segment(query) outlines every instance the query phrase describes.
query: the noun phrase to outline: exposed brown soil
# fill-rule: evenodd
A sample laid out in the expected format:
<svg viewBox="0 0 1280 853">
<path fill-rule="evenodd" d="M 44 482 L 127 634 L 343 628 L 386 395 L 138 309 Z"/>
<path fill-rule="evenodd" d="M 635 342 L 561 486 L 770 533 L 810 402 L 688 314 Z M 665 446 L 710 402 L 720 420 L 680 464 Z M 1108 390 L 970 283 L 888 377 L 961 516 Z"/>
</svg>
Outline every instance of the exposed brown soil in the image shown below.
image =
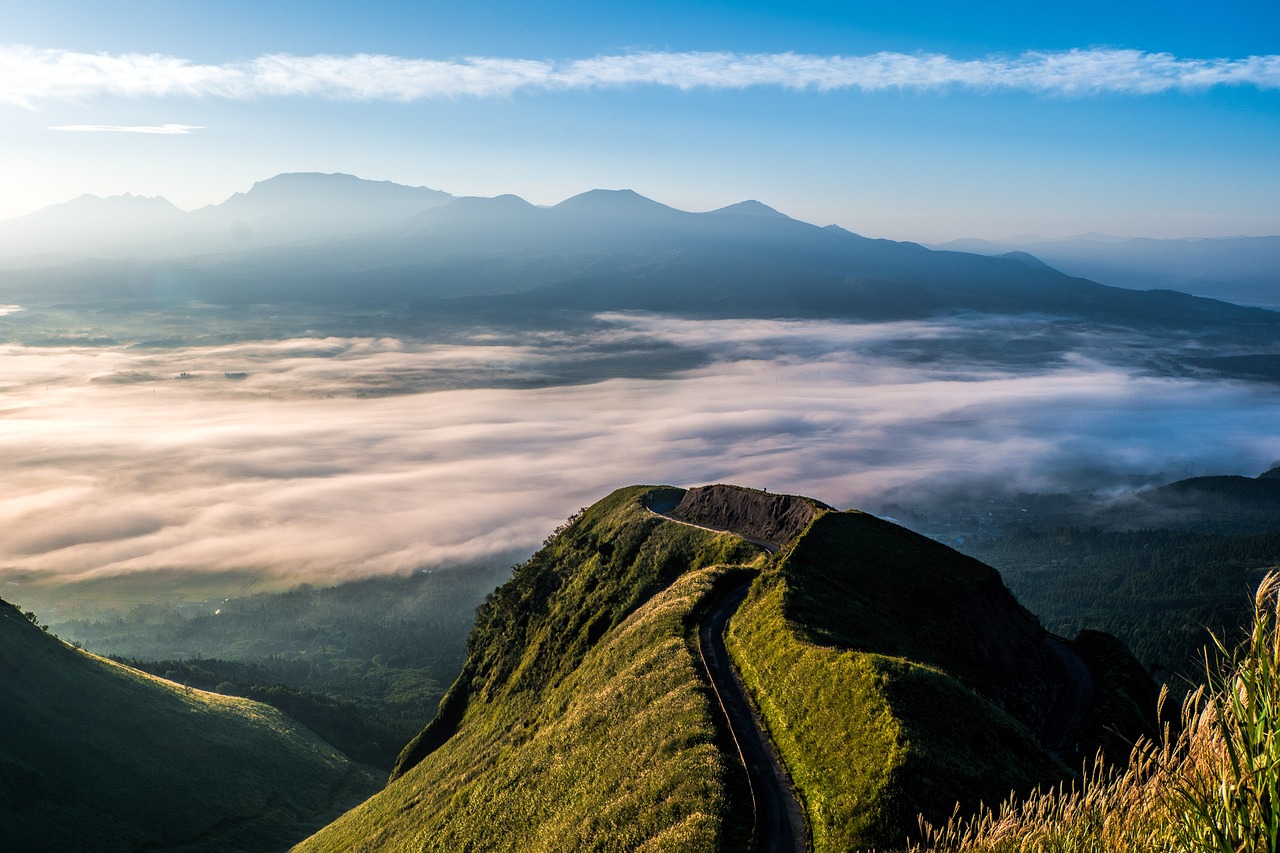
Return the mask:
<svg viewBox="0 0 1280 853">
<path fill-rule="evenodd" d="M 799 496 L 776 494 L 737 486 L 717 484 L 689 489 L 671 513 L 674 518 L 713 528 L 727 530 L 781 546 L 797 538 L 805 529 L 815 516 L 831 507 L 812 499 Z"/>
</svg>

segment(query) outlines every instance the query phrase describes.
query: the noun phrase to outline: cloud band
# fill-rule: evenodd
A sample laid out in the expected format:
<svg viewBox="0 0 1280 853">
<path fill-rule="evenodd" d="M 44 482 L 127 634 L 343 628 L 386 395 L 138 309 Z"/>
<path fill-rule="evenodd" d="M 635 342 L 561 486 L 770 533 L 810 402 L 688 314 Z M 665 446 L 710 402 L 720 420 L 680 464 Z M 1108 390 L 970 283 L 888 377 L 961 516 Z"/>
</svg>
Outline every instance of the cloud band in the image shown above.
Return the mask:
<svg viewBox="0 0 1280 853">
<path fill-rule="evenodd" d="M 862 56 L 822 56 L 793 53 L 751 54 L 728 52 L 642 52 L 563 61 L 476 57 L 454 60 L 417 59 L 375 54 L 297 56 L 277 53 L 238 63 L 202 64 L 162 54 L 98 54 L 20 46 L 0 46 L 0 103 L 32 107 L 43 100 L 72 101 L 101 95 L 134 98 L 199 97 L 242 99 L 281 96 L 334 100 L 407 101 L 460 97 L 504 97 L 520 92 L 583 90 L 641 86 L 715 90 L 769 87 L 803 91 L 931 91 L 957 88 L 983 92 L 1008 91 L 1077 96 L 1104 94 L 1144 95 L 1175 91 L 1192 92 L 1223 86 L 1248 86 L 1263 90 L 1280 89 L 1280 55 L 1206 59 L 1179 58 L 1167 53 L 1101 48 L 964 59 L 938 54 L 879 53 Z"/>
<path fill-rule="evenodd" d="M 758 320 L 713 321 L 612 314 L 596 332 L 463 345 L 366 338 L 299 339 L 178 348 L 2 345 L 0 460 L 0 589 L 7 573 L 33 572 L 66 578 L 155 570 L 241 571 L 326 579 L 528 554 L 567 514 L 624 484 L 732 482 L 812 495 L 842 507 L 879 496 L 939 495 L 956 486 L 1035 492 L 1106 491 L 1126 482 L 1210 473 L 1258 473 L 1277 459 L 1280 401 L 1267 385 L 1157 376 L 1089 361 L 1084 352 L 1155 351 L 1155 343 L 1121 334 L 1066 331 L 1074 351 L 1044 367 L 1005 370 L 963 356 L 976 337 L 1028 342 L 1046 334 L 1043 318 L 967 318 L 942 322 L 875 324 Z M 577 385 L 585 360 L 603 347 L 635 355 L 660 342 L 717 353 L 717 361 L 659 379 L 621 378 Z M 509 389 L 488 385 L 485 378 L 520 377 Z M 472 376 L 471 388 L 449 376 Z"/>
<path fill-rule="evenodd" d="M 138 126 L 104 125 L 90 124 L 67 125 L 51 126 L 50 130 L 69 132 L 105 132 L 174 135 L 188 135 L 193 130 L 204 129 L 200 126 L 174 124 Z"/>
</svg>

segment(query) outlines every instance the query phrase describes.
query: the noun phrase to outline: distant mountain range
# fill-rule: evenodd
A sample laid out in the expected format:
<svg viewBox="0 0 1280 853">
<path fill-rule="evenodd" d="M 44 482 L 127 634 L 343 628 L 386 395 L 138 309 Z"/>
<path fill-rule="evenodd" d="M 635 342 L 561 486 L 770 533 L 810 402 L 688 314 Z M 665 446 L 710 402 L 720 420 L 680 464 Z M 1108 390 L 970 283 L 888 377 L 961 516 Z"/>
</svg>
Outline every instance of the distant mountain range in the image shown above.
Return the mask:
<svg viewBox="0 0 1280 853">
<path fill-rule="evenodd" d="M 281 303 L 405 308 L 448 313 L 496 312 L 519 317 L 536 310 L 644 310 L 719 317 L 806 317 L 901 320 L 971 313 L 1042 314 L 1137 327 L 1175 329 L 1230 327 L 1230 339 L 1276 336 L 1280 315 L 1162 290 L 1146 292 L 1107 286 L 1061 272 L 1024 247 L 997 257 L 864 237 L 835 226 L 820 227 L 792 219 L 755 200 L 704 213 L 683 212 L 626 190 L 591 190 L 550 207 L 538 207 L 512 195 L 455 198 L 446 193 L 341 175 L 285 174 L 262 182 L 220 204 L 185 214 L 161 199 L 87 197 L 0 225 L 0 247 L 10 269 L 24 271 L 0 281 L 0 297 L 22 304 L 25 299 L 174 299 L 220 304 Z M 180 292 L 165 289 L 173 281 L 181 282 Z"/>
<path fill-rule="evenodd" d="M 977 239 L 962 239 L 932 247 L 937 249 L 1007 257 L 1012 253 L 1032 256 L 1068 274 L 1092 279 L 1109 285 L 1135 289 L 1168 289 L 1240 303 L 1280 308 L 1280 236 L 1176 239 L 1122 238 L 1092 234 L 1061 240 L 1029 237 L 993 242 Z"/>
</svg>

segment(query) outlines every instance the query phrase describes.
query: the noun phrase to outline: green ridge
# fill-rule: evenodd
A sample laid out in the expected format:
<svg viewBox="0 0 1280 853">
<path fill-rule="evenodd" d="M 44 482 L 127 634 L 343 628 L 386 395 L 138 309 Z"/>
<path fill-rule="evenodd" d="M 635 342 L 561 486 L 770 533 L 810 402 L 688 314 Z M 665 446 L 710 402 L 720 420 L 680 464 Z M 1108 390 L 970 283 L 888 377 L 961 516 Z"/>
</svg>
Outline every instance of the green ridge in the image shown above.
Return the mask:
<svg viewBox="0 0 1280 853">
<path fill-rule="evenodd" d="M 76 851 L 135 850 L 229 851 L 281 849 L 312 831 L 376 789 L 375 777 L 266 704 L 188 689 L 76 649 L 38 628 L 14 606 L 0 601 L 0 823 L 4 849 Z"/>
<path fill-rule="evenodd" d="M 817 517 L 756 586 L 730 625 L 728 647 L 805 804 L 816 852 L 902 845 L 916 826 L 918 813 L 934 821 L 950 816 L 958 801 L 963 811 L 1069 776 L 1068 768 L 1046 749 L 1031 728 L 1040 726 L 1054 686 L 1048 675 L 1054 668 L 1038 623 L 1012 599 L 993 570 L 942 545 L 866 514 L 829 512 Z M 1118 700 L 1132 671 L 1119 668 L 1097 680 L 1094 704 L 1129 711 L 1135 704 Z M 1124 717 L 1121 730 L 1142 732 L 1145 720 Z M 1090 756 L 1098 744 L 1081 744 Z"/>
<path fill-rule="evenodd" d="M 731 770 L 719 745 L 691 634 L 700 605 L 732 565 L 756 560 L 761 552 L 735 536 L 712 533 L 659 519 L 641 505 L 651 488 L 637 487 L 618 491 L 568 522 L 481 607 L 463 673 L 442 705 L 442 715 L 404 753 L 400 767 L 386 789 L 301 845 L 300 850 L 710 851 L 735 846 L 742 835 L 730 803 Z"/>
<path fill-rule="evenodd" d="M 804 802 L 818 852 L 903 844 L 921 812 L 934 819 L 1035 786 L 1068 778 L 1071 771 L 1041 743 L 1054 740 L 1056 700 L 1067 687 L 1061 656 L 1034 617 L 1019 606 L 992 569 L 930 540 L 863 513 L 818 509 L 808 526 L 772 558 L 739 537 L 672 522 L 647 511 L 646 505 L 676 506 L 680 490 L 634 487 L 618 491 L 573 518 L 483 604 L 468 642 L 468 660 L 432 723 L 405 749 L 386 789 L 300 845 L 303 851 L 390 850 L 630 851 L 745 850 L 751 815 L 735 756 L 717 731 L 710 694 L 697 659 L 695 627 L 718 587 L 742 572 L 758 572 L 751 594 L 730 622 L 729 648 Z M 1140 714 L 1132 693 L 1147 682 L 1126 651 L 1108 637 L 1075 644 L 1097 666 L 1094 700 L 1072 731 L 1100 732 L 1112 722 L 1107 713 Z M 722 498 L 702 500 L 700 513 L 754 518 L 749 491 L 715 486 Z"/>
</svg>

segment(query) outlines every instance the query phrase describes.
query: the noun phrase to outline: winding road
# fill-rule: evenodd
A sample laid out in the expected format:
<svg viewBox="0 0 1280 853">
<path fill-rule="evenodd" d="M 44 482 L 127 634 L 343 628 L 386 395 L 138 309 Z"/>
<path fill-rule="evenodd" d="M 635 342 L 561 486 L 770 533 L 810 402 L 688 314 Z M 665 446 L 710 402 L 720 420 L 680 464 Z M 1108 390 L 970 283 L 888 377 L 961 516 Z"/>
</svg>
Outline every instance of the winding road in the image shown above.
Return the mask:
<svg viewBox="0 0 1280 853">
<path fill-rule="evenodd" d="M 712 686 L 748 777 L 753 801 L 755 850 L 765 853 L 806 853 L 810 849 L 803 807 L 730 661 L 725 644 L 724 634 L 729 619 L 746 597 L 751 583 L 747 580 L 720 595 L 699 626 L 699 649 Z"/>
<path fill-rule="evenodd" d="M 722 713 L 722 721 L 731 736 L 748 778 L 754 814 L 753 834 L 757 853 L 808 853 L 810 846 L 804 808 L 730 660 L 725 643 L 725 633 L 729 619 L 746 598 L 751 584 L 750 578 L 718 594 L 698 627 L 698 646 L 708 678 Z M 736 532 L 708 527 L 683 520 L 669 514 L 673 507 L 648 505 L 650 511 L 666 520 L 716 532 Z M 748 540 L 772 553 L 779 549 L 775 543 L 752 538 Z"/>
</svg>

